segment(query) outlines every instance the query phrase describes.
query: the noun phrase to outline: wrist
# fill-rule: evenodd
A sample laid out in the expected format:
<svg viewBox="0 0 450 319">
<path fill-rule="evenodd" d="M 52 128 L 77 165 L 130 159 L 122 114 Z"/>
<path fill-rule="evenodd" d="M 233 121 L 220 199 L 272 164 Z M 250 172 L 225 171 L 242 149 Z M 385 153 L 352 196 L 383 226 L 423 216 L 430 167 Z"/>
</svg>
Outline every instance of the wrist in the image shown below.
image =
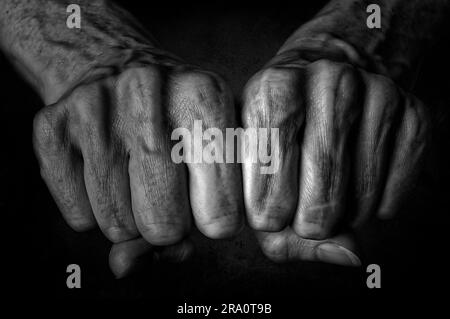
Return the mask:
<svg viewBox="0 0 450 319">
<path fill-rule="evenodd" d="M 286 42 L 278 53 L 282 55 L 291 55 L 295 52 L 310 52 L 309 56 L 334 60 L 343 60 L 371 72 L 384 75 L 391 78 L 403 86 L 410 86 L 418 69 L 421 60 L 426 50 L 437 36 L 435 30 L 443 19 L 444 5 L 438 1 L 431 1 L 427 2 L 412 0 L 377 0 L 371 1 L 380 5 L 381 11 L 381 29 L 371 29 L 366 25 L 368 14 L 366 10 L 369 1 L 361 0 L 342 0 L 340 1 L 332 1 L 310 21 L 298 29 Z"/>
<path fill-rule="evenodd" d="M 58 77 L 50 76 L 45 92 L 43 96 L 44 101 L 56 101 L 61 97 L 71 92 L 76 86 L 87 83 L 112 75 L 120 73 L 128 68 L 137 67 L 148 65 L 154 65 L 166 67 L 174 67 L 184 63 L 182 60 L 176 56 L 155 47 L 142 47 L 122 49 L 102 58 L 95 59 L 89 66 L 80 67 L 78 71 L 67 81 L 60 84 L 54 81 Z"/>
<path fill-rule="evenodd" d="M 312 21 L 303 26 L 292 35 L 284 44 L 276 54 L 282 56 L 297 56 L 303 60 L 311 62 L 321 59 L 328 59 L 337 62 L 345 62 L 364 69 L 371 72 L 388 76 L 394 79 L 400 77 L 405 73 L 409 66 L 408 59 L 405 58 L 395 62 L 380 54 L 376 48 L 382 45 L 382 41 L 381 36 L 372 38 L 366 36 L 363 42 L 357 39 L 364 38 L 363 30 L 354 30 L 352 34 L 341 32 L 331 22 L 323 24 L 318 21 Z"/>
<path fill-rule="evenodd" d="M 6 0 L 2 4 L 0 15 L 0 44 L 4 52 L 40 95 L 46 104 L 54 103 L 63 95 L 91 74 L 98 74 L 109 68 L 119 68 L 133 60 L 159 54 L 153 40 L 134 20 L 127 12 L 108 2 L 94 0 L 90 1 L 84 0 L 79 1 L 82 13 L 81 28 L 68 28 L 66 24 L 67 15 L 64 1 L 50 1 L 36 2 L 25 0 L 12 1 Z"/>
<path fill-rule="evenodd" d="M 357 48 L 341 39 L 327 33 L 320 33 L 318 34 L 309 34 L 304 36 L 300 35 L 294 39 L 291 38 L 281 47 L 273 61 L 277 63 L 300 61 L 307 63 L 313 62 L 322 59 L 326 59 L 338 62 L 344 62 L 367 69 L 372 68 L 380 69 L 380 73 L 384 69 L 381 61 L 369 59 L 366 55 L 361 53 Z"/>
</svg>

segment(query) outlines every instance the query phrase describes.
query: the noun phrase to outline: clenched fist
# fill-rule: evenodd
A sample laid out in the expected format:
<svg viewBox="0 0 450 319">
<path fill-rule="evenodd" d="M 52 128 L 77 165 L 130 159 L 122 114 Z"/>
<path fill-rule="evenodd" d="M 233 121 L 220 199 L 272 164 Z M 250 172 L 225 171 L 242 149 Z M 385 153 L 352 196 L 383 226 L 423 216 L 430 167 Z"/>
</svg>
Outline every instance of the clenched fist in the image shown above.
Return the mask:
<svg viewBox="0 0 450 319">
<path fill-rule="evenodd" d="M 128 13 L 113 2 L 93 0 L 79 2 L 83 17 L 82 28 L 67 28 L 66 4 L 62 1 L 33 2 L 21 1 L 2 1 L 0 5 L 0 46 L 39 94 L 46 106 L 36 115 L 34 123 L 34 147 L 41 169 L 42 176 L 69 225 L 80 232 L 97 225 L 114 244 L 110 254 L 110 265 L 116 276 L 122 277 L 133 269 L 141 255 L 149 251 L 157 252 L 161 258 L 180 260 L 186 257 L 192 250 L 189 234 L 193 224 L 209 238 L 225 238 L 237 233 L 243 224 L 243 202 L 240 166 L 234 163 L 182 163 L 171 157 L 173 146 L 182 142 L 171 139 L 176 129 L 192 131 L 194 124 L 201 121 L 203 130 L 210 128 L 216 130 L 237 127 L 232 95 L 222 79 L 216 75 L 190 65 L 162 49 L 148 32 Z M 213 140 L 209 144 L 213 146 L 220 142 Z"/>
<path fill-rule="evenodd" d="M 244 95 L 243 123 L 245 127 L 280 128 L 280 167 L 277 173 L 270 175 L 260 175 L 258 164 L 246 164 L 243 169 L 245 205 L 250 226 L 257 231 L 262 248 L 266 255 L 275 260 L 301 259 L 306 260 L 318 260 L 346 265 L 358 265 L 360 260 L 350 251 L 354 249 L 351 239 L 341 232 L 359 225 L 374 216 L 384 218 L 392 216 L 398 209 L 415 180 L 424 151 L 427 138 L 428 121 L 425 108 L 417 99 L 401 90 L 387 77 L 366 72 L 348 64 L 322 59 L 310 63 L 289 58 L 289 52 L 255 75 L 248 83 Z"/>
<path fill-rule="evenodd" d="M 103 71 L 102 75 L 87 79 L 57 102 L 42 109 L 36 116 L 34 123 L 34 144 L 41 168 L 41 174 L 69 225 L 80 231 L 90 228 L 96 223 L 106 236 L 115 244 L 111 252 L 110 261 L 113 271 L 119 276 L 127 272 L 136 257 L 151 249 L 152 245 L 169 247 L 160 253 L 183 259 L 191 250 L 190 243 L 185 240 L 189 234 L 192 222 L 209 238 L 224 238 L 234 234 L 241 229 L 242 186 L 239 166 L 232 164 L 175 164 L 171 158 L 171 150 L 174 143 L 171 139 L 171 131 L 181 127 L 191 130 L 195 120 L 201 120 L 205 126 L 223 129 L 236 126 L 231 95 L 224 83 L 218 76 L 173 62 L 155 63 L 153 56 L 151 62 L 131 63 Z"/>
<path fill-rule="evenodd" d="M 355 254 L 355 244 L 350 235 L 353 229 L 374 217 L 387 218 L 396 213 L 416 180 L 427 142 L 429 122 L 425 107 L 413 96 L 397 86 L 413 75 L 436 21 L 443 19 L 446 5 L 437 2 L 413 0 L 378 1 L 384 10 L 380 29 L 367 29 L 365 0 L 333 0 L 310 21 L 298 29 L 286 42 L 272 61 L 249 81 L 245 89 L 242 118 L 244 128 L 278 129 L 279 135 L 274 141 L 258 141 L 261 150 L 271 150 L 273 174 L 252 161 L 244 161 L 242 168 L 236 163 L 179 163 L 180 155 L 175 161 L 171 156 L 175 142 L 171 138 L 175 129 L 192 132 L 196 122 L 201 121 L 203 129 L 224 130 L 237 127 L 231 95 L 222 78 L 189 65 L 164 51 L 132 16 L 112 2 L 99 0 L 79 1 L 83 16 L 81 28 L 67 28 L 66 2 L 62 1 L 45 1 L 5 0 L 0 2 L 0 48 L 38 93 L 46 105 L 36 116 L 34 123 L 34 144 L 43 177 L 65 218 L 74 229 L 81 231 L 97 225 L 114 244 L 110 256 L 110 266 L 118 277 L 131 271 L 139 256 L 153 250 L 170 259 L 184 259 L 193 249 L 188 237 L 193 224 L 209 238 L 224 238 L 236 234 L 243 224 L 241 214 L 245 204 L 249 225 L 255 229 L 263 251 L 272 259 L 279 261 L 295 259 L 322 261 L 346 265 L 357 265 L 361 262 Z M 223 144 L 211 135 L 210 149 L 223 150 Z"/>
</svg>

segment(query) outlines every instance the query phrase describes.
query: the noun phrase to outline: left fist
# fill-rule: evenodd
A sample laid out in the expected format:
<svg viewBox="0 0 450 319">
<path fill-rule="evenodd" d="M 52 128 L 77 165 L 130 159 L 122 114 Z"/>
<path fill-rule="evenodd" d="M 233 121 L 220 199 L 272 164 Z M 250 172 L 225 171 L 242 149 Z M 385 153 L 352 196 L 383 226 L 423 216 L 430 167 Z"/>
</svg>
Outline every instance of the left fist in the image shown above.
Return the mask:
<svg viewBox="0 0 450 319">
<path fill-rule="evenodd" d="M 117 277 L 123 277 L 137 265 L 140 256 L 159 249 L 160 256 L 175 255 L 177 261 L 188 256 L 192 250 L 192 245 L 188 239 L 193 222 L 206 237 L 217 239 L 235 235 L 243 226 L 241 176 L 240 167 L 234 163 L 175 163 L 171 154 L 174 142 L 170 139 L 172 133 L 177 127 L 191 131 L 195 121 L 202 121 L 206 128 L 212 127 L 221 130 L 235 126 L 234 108 L 231 95 L 224 81 L 214 74 L 182 65 L 158 65 L 138 62 L 129 65 L 116 67 L 116 71 L 82 83 L 56 103 L 45 107 L 36 115 L 34 123 L 34 146 L 40 164 L 42 176 L 68 224 L 75 230 L 83 231 L 98 225 L 106 237 L 114 243 L 110 255 L 111 269 Z"/>
</svg>

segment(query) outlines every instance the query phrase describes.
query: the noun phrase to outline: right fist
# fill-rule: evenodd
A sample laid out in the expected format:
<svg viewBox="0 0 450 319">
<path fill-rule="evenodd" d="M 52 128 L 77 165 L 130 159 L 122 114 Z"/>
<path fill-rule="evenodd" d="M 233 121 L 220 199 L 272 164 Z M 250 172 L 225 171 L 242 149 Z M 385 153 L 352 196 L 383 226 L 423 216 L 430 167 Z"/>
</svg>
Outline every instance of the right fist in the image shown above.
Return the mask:
<svg viewBox="0 0 450 319">
<path fill-rule="evenodd" d="M 114 243 L 110 256 L 110 267 L 117 276 L 123 276 L 132 268 L 136 258 L 158 246 L 161 255 L 177 260 L 186 257 L 192 249 L 190 242 L 186 240 L 193 220 L 200 231 L 210 238 L 224 238 L 236 234 L 242 227 L 242 191 L 240 169 L 237 164 L 175 164 L 171 158 L 171 149 L 174 143 L 171 139 L 173 129 L 181 127 L 191 130 L 195 120 L 202 120 L 205 129 L 213 127 L 223 130 L 236 126 L 232 96 L 223 81 L 216 75 L 185 66 L 148 63 L 124 67 L 120 70 L 83 82 L 56 103 L 45 107 L 36 115 L 34 123 L 34 147 L 40 164 L 42 176 L 68 224 L 77 231 L 87 230 L 97 224 L 108 239 Z"/>
<path fill-rule="evenodd" d="M 417 179 L 424 157 L 429 135 L 429 120 L 425 106 L 416 97 L 402 91 L 389 78 L 358 69 L 348 64 L 324 60 L 312 62 L 279 59 L 278 63 L 259 72 L 248 83 L 244 95 L 243 123 L 245 127 L 280 128 L 280 170 L 272 175 L 260 175 L 258 164 L 243 165 L 245 205 L 250 226 L 255 229 L 263 251 L 269 258 L 279 261 L 295 259 L 327 262 L 345 265 L 357 265 L 361 263 L 352 252 L 355 248 L 352 238 L 342 232 L 354 229 L 377 216 L 383 219 L 395 215 L 407 197 Z"/>
</svg>

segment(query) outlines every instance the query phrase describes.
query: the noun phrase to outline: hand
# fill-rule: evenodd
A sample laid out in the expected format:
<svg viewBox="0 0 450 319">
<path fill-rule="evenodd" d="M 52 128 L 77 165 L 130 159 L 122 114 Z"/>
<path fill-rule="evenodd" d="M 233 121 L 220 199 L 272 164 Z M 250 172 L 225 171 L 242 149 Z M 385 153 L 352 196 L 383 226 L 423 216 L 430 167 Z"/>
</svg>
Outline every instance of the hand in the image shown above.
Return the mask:
<svg viewBox="0 0 450 319">
<path fill-rule="evenodd" d="M 195 120 L 202 120 L 206 128 L 211 127 L 222 129 L 236 126 L 231 94 L 222 79 L 213 74 L 195 69 L 166 57 L 160 63 L 153 56 L 147 61 L 130 63 L 102 71 L 102 75 L 87 79 L 57 102 L 42 109 L 36 116 L 34 123 L 34 145 L 41 169 L 41 174 L 68 224 L 77 231 L 85 231 L 97 224 L 108 239 L 114 243 L 110 256 L 110 268 L 120 278 L 133 268 L 139 256 L 154 249 L 159 250 L 161 256 L 173 259 L 184 259 L 192 250 L 192 245 L 187 238 L 193 221 L 201 232 L 211 238 L 224 238 L 236 234 L 242 227 L 242 202 L 240 168 L 234 164 L 175 164 L 171 158 L 171 149 L 175 141 L 171 141 L 171 133 L 174 128 L 183 127 L 190 130 Z"/>
<path fill-rule="evenodd" d="M 244 95 L 243 123 L 245 127 L 256 127 L 279 128 L 280 152 L 279 171 L 272 175 L 260 175 L 259 164 L 247 164 L 243 166 L 244 199 L 249 224 L 256 232 L 264 253 L 273 260 L 282 261 L 294 259 L 322 261 L 345 265 L 359 265 L 360 261 L 353 252 L 356 248 L 353 240 L 346 232 L 375 216 L 385 218 L 394 216 L 414 183 L 424 153 L 428 130 L 428 120 L 425 108 L 415 97 L 402 91 L 389 78 L 356 69 L 348 64 L 322 60 L 310 63 L 277 57 L 276 62 L 258 73 L 247 84 Z"/>
</svg>

